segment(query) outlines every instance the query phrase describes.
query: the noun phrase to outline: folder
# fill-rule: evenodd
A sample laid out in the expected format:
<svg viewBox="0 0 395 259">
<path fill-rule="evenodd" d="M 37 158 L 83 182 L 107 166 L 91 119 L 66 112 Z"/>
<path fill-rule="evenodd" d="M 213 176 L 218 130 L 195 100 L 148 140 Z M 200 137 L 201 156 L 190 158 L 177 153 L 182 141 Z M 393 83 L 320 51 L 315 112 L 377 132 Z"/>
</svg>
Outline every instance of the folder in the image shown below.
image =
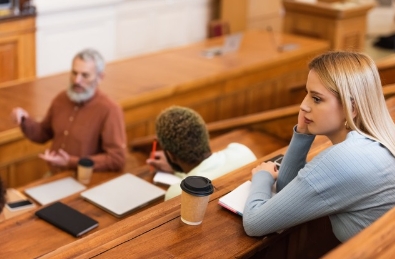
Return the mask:
<svg viewBox="0 0 395 259">
<path fill-rule="evenodd" d="M 60 202 L 56 202 L 39 210 L 35 212 L 35 215 L 44 220 L 68 233 L 76 237 L 78 237 L 95 228 L 98 226 L 98 222 L 84 214 Z"/>
</svg>

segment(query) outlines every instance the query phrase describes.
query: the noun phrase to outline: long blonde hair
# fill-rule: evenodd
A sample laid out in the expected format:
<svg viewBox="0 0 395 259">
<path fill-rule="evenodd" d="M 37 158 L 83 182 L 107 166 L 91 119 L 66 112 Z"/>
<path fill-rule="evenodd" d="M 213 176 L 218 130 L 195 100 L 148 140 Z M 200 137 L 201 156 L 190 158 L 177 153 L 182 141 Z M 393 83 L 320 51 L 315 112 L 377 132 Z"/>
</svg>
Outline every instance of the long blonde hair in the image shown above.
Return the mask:
<svg viewBox="0 0 395 259">
<path fill-rule="evenodd" d="M 395 125 L 388 111 L 384 97 L 381 82 L 377 68 L 374 61 L 366 55 L 361 53 L 341 51 L 335 52 L 327 52 L 313 59 L 309 65 L 309 69 L 315 71 L 324 85 L 337 96 L 343 107 L 347 123 L 350 128 L 369 138 L 379 142 L 383 145 L 395 156 Z M 353 119 L 353 114 L 354 108 L 357 114 Z"/>
</svg>

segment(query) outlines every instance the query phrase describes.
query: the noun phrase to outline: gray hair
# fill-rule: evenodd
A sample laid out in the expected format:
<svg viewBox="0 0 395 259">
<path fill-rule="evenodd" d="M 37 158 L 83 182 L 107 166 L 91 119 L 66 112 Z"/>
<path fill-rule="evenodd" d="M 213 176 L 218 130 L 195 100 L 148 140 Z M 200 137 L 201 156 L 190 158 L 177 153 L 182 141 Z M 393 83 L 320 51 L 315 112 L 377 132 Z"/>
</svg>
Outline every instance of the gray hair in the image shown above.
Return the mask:
<svg viewBox="0 0 395 259">
<path fill-rule="evenodd" d="M 92 61 L 95 63 L 96 71 L 98 74 L 102 74 L 104 71 L 105 66 L 105 62 L 102 56 L 97 50 L 88 48 L 81 51 L 76 54 L 73 59 L 74 61 L 77 57 L 78 58 L 84 61 Z"/>
</svg>

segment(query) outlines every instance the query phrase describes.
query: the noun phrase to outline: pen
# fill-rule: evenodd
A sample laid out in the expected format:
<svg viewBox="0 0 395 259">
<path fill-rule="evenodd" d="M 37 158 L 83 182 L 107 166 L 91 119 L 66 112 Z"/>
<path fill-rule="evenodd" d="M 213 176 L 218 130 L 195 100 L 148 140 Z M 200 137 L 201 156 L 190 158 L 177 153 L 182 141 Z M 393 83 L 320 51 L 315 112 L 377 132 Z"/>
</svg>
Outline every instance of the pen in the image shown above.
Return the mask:
<svg viewBox="0 0 395 259">
<path fill-rule="evenodd" d="M 150 157 L 152 159 L 156 158 L 155 157 L 156 148 L 157 144 L 157 140 L 155 139 L 154 138 L 152 145 L 152 149 Z M 151 164 L 150 169 L 151 174 L 153 171 L 154 173 L 154 168 Z"/>
</svg>

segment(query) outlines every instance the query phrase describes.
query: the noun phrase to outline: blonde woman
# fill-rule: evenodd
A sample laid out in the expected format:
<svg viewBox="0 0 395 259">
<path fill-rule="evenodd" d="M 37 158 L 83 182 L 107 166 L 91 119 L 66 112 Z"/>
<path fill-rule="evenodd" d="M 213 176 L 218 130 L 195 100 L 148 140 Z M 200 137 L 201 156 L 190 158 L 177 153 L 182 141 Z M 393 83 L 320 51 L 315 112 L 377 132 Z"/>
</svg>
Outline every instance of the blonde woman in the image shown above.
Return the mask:
<svg viewBox="0 0 395 259">
<path fill-rule="evenodd" d="M 272 162 L 263 163 L 252 170 L 252 186 L 243 215 L 243 224 L 247 235 L 260 236 L 324 216 L 329 216 L 335 236 L 342 242 L 347 240 L 371 224 L 395 205 L 395 127 L 386 107 L 379 75 L 373 60 L 364 54 L 349 52 L 329 52 L 312 59 L 306 86 L 306 96 L 301 105 L 297 124 L 288 150 L 284 158 L 279 173 Z M 316 135 L 326 135 L 334 145 L 319 153 L 311 162 L 306 163 L 306 156 Z M 277 194 L 272 197 L 270 188 L 277 179 Z"/>
</svg>

